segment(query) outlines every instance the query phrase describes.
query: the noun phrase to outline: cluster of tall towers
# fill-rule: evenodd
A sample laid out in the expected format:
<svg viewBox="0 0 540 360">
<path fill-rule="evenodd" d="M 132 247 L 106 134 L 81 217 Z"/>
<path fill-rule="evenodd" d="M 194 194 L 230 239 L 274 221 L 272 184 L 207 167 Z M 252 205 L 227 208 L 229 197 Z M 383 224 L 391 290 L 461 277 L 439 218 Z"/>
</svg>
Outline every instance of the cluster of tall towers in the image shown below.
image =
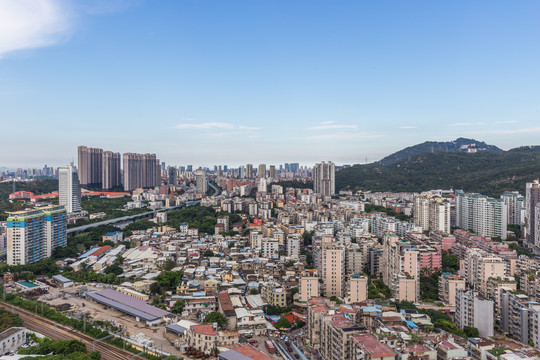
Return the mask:
<svg viewBox="0 0 540 360">
<path fill-rule="evenodd" d="M 161 173 L 160 163 L 155 154 L 143 154 L 127 153 L 123 154 L 123 174 L 121 166 L 121 154 L 110 151 L 105 151 L 99 148 L 91 148 L 84 146 L 78 146 L 78 165 L 80 185 L 85 188 L 92 187 L 102 188 L 107 190 L 117 187 L 123 186 L 125 191 L 131 191 L 137 188 L 144 187 L 153 187 L 160 184 Z"/>
</svg>

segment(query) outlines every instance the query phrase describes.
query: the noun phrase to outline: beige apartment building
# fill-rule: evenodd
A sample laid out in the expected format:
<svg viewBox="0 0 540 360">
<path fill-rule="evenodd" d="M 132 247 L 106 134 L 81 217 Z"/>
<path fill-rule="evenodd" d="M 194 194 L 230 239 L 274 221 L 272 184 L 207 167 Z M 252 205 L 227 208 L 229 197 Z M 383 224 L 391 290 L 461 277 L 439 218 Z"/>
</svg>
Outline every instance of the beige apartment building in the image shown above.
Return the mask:
<svg viewBox="0 0 540 360">
<path fill-rule="evenodd" d="M 341 313 L 334 314 L 330 313 L 322 316 L 321 321 L 320 352 L 324 359 L 329 360 L 335 360 L 352 359 L 354 350 L 352 339 L 353 335 L 360 335 L 363 330 L 355 322 L 350 320 Z"/>
<path fill-rule="evenodd" d="M 506 263 L 502 258 L 492 255 L 492 254 L 482 250 L 474 248 L 468 250 L 465 256 L 465 269 L 467 281 L 472 285 L 474 289 L 485 295 L 487 294 L 487 282 L 490 277 L 505 277 Z"/>
<path fill-rule="evenodd" d="M 368 281 L 367 277 L 359 275 L 349 275 L 349 303 L 353 303 L 365 301 L 367 298 L 367 293 Z"/>
<path fill-rule="evenodd" d="M 263 299 L 269 304 L 273 306 L 282 307 L 287 307 L 286 295 L 286 291 L 278 284 L 274 282 L 268 282 L 262 284 L 262 289 L 261 294 Z"/>
<path fill-rule="evenodd" d="M 321 251 L 320 268 L 323 281 L 323 288 L 325 296 L 328 297 L 334 296 L 341 297 L 343 296 L 343 285 L 345 262 L 344 249 L 342 245 L 332 241 L 333 239 L 328 236 L 324 236 L 321 245 Z"/>
<path fill-rule="evenodd" d="M 505 277 L 492 277 L 488 279 L 487 284 L 487 291 L 485 295 L 488 298 L 494 300 L 494 305 L 496 310 L 500 310 L 501 302 L 501 290 L 504 289 L 507 291 L 517 291 L 517 283 L 513 277 L 509 277 L 503 276 Z"/>
<path fill-rule="evenodd" d="M 457 275 L 448 274 L 442 275 L 439 279 L 439 298 L 446 302 L 450 306 L 456 306 L 456 292 L 459 290 L 465 290 L 466 285 L 466 281 L 464 278 Z"/>
<path fill-rule="evenodd" d="M 386 233 L 383 239 L 383 252 L 380 265 L 382 270 L 383 282 L 389 287 L 396 298 L 400 301 L 410 301 L 415 302 L 419 297 L 419 266 L 418 257 L 419 251 L 407 241 L 400 240 L 398 236 L 392 233 Z"/>
<path fill-rule="evenodd" d="M 450 232 L 450 202 L 438 195 L 435 194 L 429 193 L 422 193 L 414 197 L 414 224 L 421 227 L 424 231 L 429 230 L 434 231 L 439 230 L 448 233 Z"/>
<path fill-rule="evenodd" d="M 302 276 L 300 279 L 300 289 L 299 293 L 300 297 L 300 302 L 306 302 L 312 298 L 320 296 L 319 277 L 315 276 Z"/>
</svg>

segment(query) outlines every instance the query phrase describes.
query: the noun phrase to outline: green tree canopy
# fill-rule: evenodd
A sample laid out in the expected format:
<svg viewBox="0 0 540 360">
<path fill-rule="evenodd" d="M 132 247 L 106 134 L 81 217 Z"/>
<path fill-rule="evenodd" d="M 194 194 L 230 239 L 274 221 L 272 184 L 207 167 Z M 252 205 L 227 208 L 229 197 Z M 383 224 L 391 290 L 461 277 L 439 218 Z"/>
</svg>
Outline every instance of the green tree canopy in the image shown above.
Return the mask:
<svg viewBox="0 0 540 360">
<path fill-rule="evenodd" d="M 175 290 L 178 283 L 182 280 L 183 274 L 181 271 L 163 271 L 156 279 L 160 286 L 169 290 Z"/>
<path fill-rule="evenodd" d="M 274 325 L 275 329 L 290 328 L 292 327 L 292 325 L 288 319 L 281 317 Z"/>
<path fill-rule="evenodd" d="M 216 312 L 210 312 L 205 318 L 203 321 L 205 323 L 216 323 L 220 326 L 222 327 L 227 326 L 228 322 L 226 318 L 222 313 Z"/>
<path fill-rule="evenodd" d="M 472 337 L 477 338 L 475 337 L 479 337 L 479 330 L 475 327 L 464 326 L 463 330 L 465 334 L 468 338 Z"/>
<path fill-rule="evenodd" d="M 176 314 L 180 314 L 183 312 L 185 305 L 185 299 L 180 299 L 182 300 L 177 300 L 174 304 L 171 309 L 171 313 L 172 312 Z"/>
</svg>

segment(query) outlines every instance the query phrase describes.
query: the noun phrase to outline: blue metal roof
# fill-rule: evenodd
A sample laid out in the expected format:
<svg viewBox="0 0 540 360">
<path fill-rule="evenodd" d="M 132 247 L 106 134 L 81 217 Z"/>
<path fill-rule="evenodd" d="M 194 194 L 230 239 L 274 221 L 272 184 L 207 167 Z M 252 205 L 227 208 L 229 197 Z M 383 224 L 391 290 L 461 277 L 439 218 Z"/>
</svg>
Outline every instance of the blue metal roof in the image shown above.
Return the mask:
<svg viewBox="0 0 540 360">
<path fill-rule="evenodd" d="M 73 282 L 73 281 L 61 275 L 55 275 L 51 278 L 54 280 L 58 281 L 62 283 L 66 283 Z"/>
<path fill-rule="evenodd" d="M 412 328 L 418 328 L 418 326 L 413 322 L 409 320 L 407 320 L 405 321 L 408 326 Z"/>
<path fill-rule="evenodd" d="M 187 329 L 177 324 L 171 324 L 166 326 L 166 329 L 169 331 L 176 333 L 182 336 Z"/>
<path fill-rule="evenodd" d="M 253 360 L 252 358 L 244 355 L 234 350 L 229 350 L 218 354 L 218 359 L 221 360 Z"/>
<path fill-rule="evenodd" d="M 151 322 L 160 319 L 160 317 L 148 314 L 137 309 L 128 306 L 116 301 L 107 298 L 96 293 L 87 293 L 88 297 L 100 303 L 135 317 L 139 317 L 141 319 L 145 321 L 149 321 Z"/>
</svg>

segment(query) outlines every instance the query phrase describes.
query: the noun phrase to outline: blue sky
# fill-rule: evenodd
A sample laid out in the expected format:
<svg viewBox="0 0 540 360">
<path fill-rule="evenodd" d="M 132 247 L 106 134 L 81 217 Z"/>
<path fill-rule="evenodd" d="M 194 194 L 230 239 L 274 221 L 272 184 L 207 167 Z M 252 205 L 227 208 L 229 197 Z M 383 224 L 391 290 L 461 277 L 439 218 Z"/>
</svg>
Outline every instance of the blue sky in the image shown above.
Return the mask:
<svg viewBox="0 0 540 360">
<path fill-rule="evenodd" d="M 83 144 L 120 152 L 151 152 L 172 165 L 197 165 L 300 162 L 307 165 L 322 160 L 353 164 L 374 161 L 404 147 L 429 140 L 447 141 L 464 135 L 506 148 L 540 144 L 540 1 L 418 1 L 216 0 L 140 1 L 118 0 L 81 1 L 53 0 L 0 0 L 0 119 L 1 125 L 0 166 L 17 167 L 49 165 L 60 166 L 76 158 L 76 147 Z"/>
</svg>

